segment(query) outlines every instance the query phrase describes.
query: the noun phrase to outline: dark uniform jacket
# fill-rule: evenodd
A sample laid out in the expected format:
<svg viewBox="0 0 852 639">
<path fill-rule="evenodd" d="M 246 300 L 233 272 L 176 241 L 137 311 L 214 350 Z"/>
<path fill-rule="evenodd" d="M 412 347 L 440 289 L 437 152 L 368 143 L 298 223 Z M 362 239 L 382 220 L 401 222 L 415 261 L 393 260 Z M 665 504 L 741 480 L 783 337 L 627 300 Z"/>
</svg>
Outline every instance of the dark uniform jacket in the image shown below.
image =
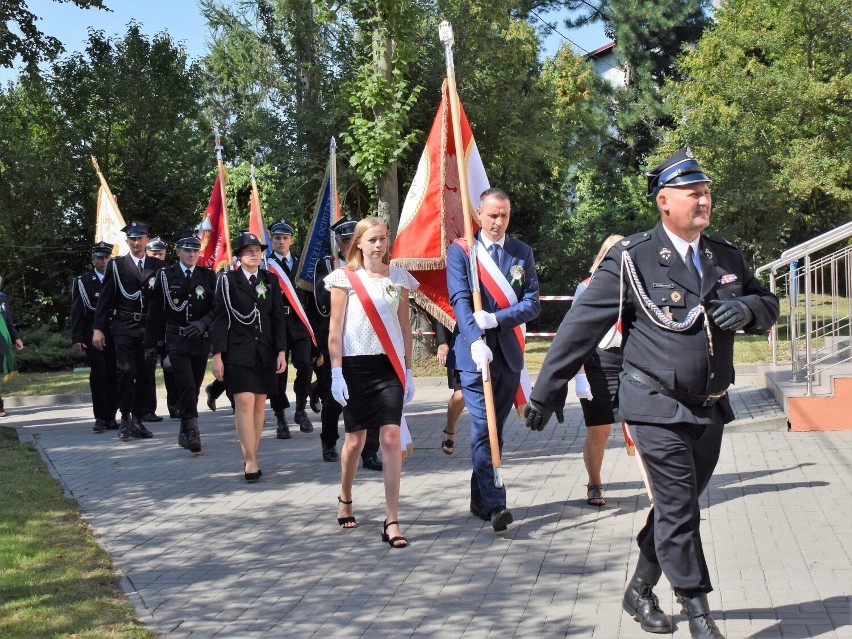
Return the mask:
<svg viewBox="0 0 852 639">
<path fill-rule="evenodd" d="M 257 273 L 258 284 L 253 288 L 241 270 L 230 271 L 221 276 L 215 297 L 212 338 L 212 353 L 222 353 L 224 362 L 245 366 L 275 367 L 279 352 L 286 351 L 287 341 L 283 297 L 276 276 L 260 268 Z M 259 314 L 248 325 L 233 315 L 229 309 L 226 293 L 232 309 L 245 318 L 257 307 Z M 262 281 L 266 291 L 262 296 L 256 291 Z"/>
<path fill-rule="evenodd" d="M 567 385 L 618 318 L 623 252 L 627 251 L 635 265 L 639 280 L 653 303 L 677 322 L 683 321 L 691 309 L 702 303 L 711 315 L 715 307 L 712 301 L 737 299 L 746 304 L 754 315 L 754 320 L 744 329 L 746 333 L 763 334 L 769 331 L 779 314 L 779 302 L 753 275 L 739 249 L 720 237 L 701 235 L 699 252 L 702 278 L 700 290 L 660 223 L 652 230 L 626 238 L 611 249 L 595 273 L 590 284 L 566 315 L 548 352 L 530 399 L 549 409 L 562 408 L 567 394 Z M 632 286 L 625 263 L 622 343 L 625 366 L 631 365 L 662 382 L 667 388 L 697 395 L 707 395 L 725 391 L 734 380 L 733 351 L 735 332 L 718 330 L 711 320 L 712 354 L 702 317 L 688 330 L 681 332 L 664 329 L 652 322 Z M 727 395 L 711 406 L 681 403 L 638 382 L 623 370 L 620 377 L 619 405 L 622 416 L 627 422 L 664 424 L 683 423 L 707 424 L 732 421 L 733 415 Z"/>
<path fill-rule="evenodd" d="M 181 264 L 174 264 L 163 268 L 158 272 L 147 313 L 145 340 L 145 347 L 155 347 L 160 342 L 165 342 L 167 352 L 180 352 L 192 355 L 208 355 L 210 347 L 209 333 L 213 323 L 213 310 L 216 286 L 216 275 L 211 269 L 198 266 L 194 267 L 188 286 Z M 188 337 L 183 335 L 181 330 L 190 323 L 198 320 L 203 321 L 206 327 L 204 336 Z"/>
<path fill-rule="evenodd" d="M 95 313 L 103 286 L 103 283 L 94 269 L 92 269 L 74 279 L 71 294 L 71 312 L 70 319 L 72 344 L 80 343 L 90 346 L 93 332 Z"/>
<path fill-rule="evenodd" d="M 113 335 L 138 334 L 140 338 L 144 332 L 148 302 L 154 287 L 156 273 L 165 265 L 162 260 L 148 256 L 144 260 L 144 271 L 140 274 L 135 258 L 129 253 L 123 256 L 113 258 L 107 265 L 102 291 L 98 303 L 94 320 L 94 328 L 103 331 L 110 329 Z"/>
<path fill-rule="evenodd" d="M 325 287 L 324 279 L 337 267 L 331 256 L 326 256 L 317 261 L 314 271 L 314 303 L 315 313 L 311 314 L 319 351 L 328 358 L 328 340 L 331 305 L 331 293 Z"/>
<path fill-rule="evenodd" d="M 310 335 L 302 322 L 299 318 L 286 296 L 283 296 L 284 306 L 286 316 L 288 334 L 288 338 L 292 340 L 306 339 L 310 339 Z M 303 308 L 307 315 L 308 309 L 307 292 L 295 286 L 295 279 L 299 261 L 299 256 L 295 251 L 291 250 L 290 254 L 293 261 L 293 267 L 292 271 L 287 267 L 286 260 L 279 260 L 274 252 L 267 259 L 273 260 L 280 265 L 283 271 L 289 279 Z"/>
</svg>

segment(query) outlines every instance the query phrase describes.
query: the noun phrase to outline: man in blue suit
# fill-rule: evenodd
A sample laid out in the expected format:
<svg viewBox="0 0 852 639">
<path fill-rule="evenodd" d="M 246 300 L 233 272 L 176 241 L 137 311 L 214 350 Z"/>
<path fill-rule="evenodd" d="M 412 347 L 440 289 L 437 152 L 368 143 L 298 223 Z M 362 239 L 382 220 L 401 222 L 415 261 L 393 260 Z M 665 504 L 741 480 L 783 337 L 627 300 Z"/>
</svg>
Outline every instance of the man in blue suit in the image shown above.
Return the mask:
<svg viewBox="0 0 852 639">
<path fill-rule="evenodd" d="M 458 242 L 449 246 L 447 258 L 447 274 L 448 290 L 457 321 L 454 346 L 455 368 L 460 372 L 462 390 L 471 421 L 471 449 L 473 469 L 471 481 L 471 512 L 492 524 L 495 531 L 504 531 L 513 520 L 512 514 L 506 507 L 506 489 L 495 487 L 484 397 L 482 373 L 489 361 L 499 444 L 502 451 L 502 429 L 515 398 L 523 366 L 523 352 L 514 329 L 538 316 L 540 311 L 539 290 L 532 249 L 527 245 L 506 235 L 510 217 L 510 200 L 505 192 L 497 188 L 490 188 L 481 194 L 477 214 L 481 230 L 474 236 L 479 260 L 491 261 L 496 267 L 490 277 L 480 274 L 483 310 L 474 313 L 470 264 L 465 245 Z"/>
</svg>

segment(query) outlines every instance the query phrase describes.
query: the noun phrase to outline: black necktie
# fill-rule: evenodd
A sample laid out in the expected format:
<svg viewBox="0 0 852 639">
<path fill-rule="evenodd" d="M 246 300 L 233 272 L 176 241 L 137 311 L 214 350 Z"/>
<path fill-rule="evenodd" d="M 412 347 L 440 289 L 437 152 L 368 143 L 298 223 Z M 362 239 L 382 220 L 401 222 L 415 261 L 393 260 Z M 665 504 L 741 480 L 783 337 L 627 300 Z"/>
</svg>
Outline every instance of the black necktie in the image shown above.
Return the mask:
<svg viewBox="0 0 852 639">
<path fill-rule="evenodd" d="M 695 265 L 694 260 L 694 253 L 693 246 L 690 244 L 686 255 L 685 262 L 687 269 L 690 273 L 695 279 L 695 280 L 700 286 L 701 282 L 701 278 L 699 273 Z"/>
<path fill-rule="evenodd" d="M 141 259 L 139 259 L 137 263 L 138 269 L 141 274 L 143 271 L 143 260 Z"/>
<path fill-rule="evenodd" d="M 185 278 L 186 284 L 188 287 L 192 276 L 192 272 L 190 269 L 186 269 L 188 270 L 185 270 Z"/>
<path fill-rule="evenodd" d="M 252 274 L 249 278 L 249 283 L 253 286 L 255 286 L 257 282 L 257 279 L 256 275 Z"/>
<path fill-rule="evenodd" d="M 500 263 L 500 245 L 496 243 L 492 243 L 489 249 L 489 253 L 495 263 L 499 269 Z"/>
</svg>

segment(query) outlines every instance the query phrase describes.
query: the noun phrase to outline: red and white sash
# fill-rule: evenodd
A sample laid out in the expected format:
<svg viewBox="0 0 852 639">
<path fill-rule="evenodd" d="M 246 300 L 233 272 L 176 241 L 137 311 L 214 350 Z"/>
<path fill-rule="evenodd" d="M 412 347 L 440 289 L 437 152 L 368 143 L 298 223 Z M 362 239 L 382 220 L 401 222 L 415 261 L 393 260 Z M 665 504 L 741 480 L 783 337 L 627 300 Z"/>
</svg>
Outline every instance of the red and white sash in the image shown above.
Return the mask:
<svg viewBox="0 0 852 639">
<path fill-rule="evenodd" d="M 478 246 L 476 251 L 479 277 L 481 283 L 502 310 L 518 303 L 518 299 L 513 289 L 505 275 L 494 261 L 482 242 L 478 240 Z M 526 404 L 533 388 L 525 363 L 521 371 L 519 387 L 516 392 L 514 403 L 519 409 Z M 513 333 L 520 347 L 522 354 L 525 350 L 525 324 L 513 327 Z M 465 253 L 469 255 L 469 248 L 464 238 L 460 238 L 455 241 L 465 250 Z"/>
<path fill-rule="evenodd" d="M 283 293 L 289 302 L 291 306 L 308 332 L 314 345 L 317 346 L 317 342 L 310 323 L 290 280 L 279 263 L 275 260 L 270 258 L 266 260 L 267 264 L 267 270 L 276 276 Z"/>
<path fill-rule="evenodd" d="M 382 294 L 373 295 L 367 288 L 368 277 L 364 268 L 359 268 L 356 272 L 349 269 L 343 269 L 369 320 L 404 389 L 406 384 L 406 378 L 404 362 L 404 346 L 401 331 L 389 331 L 388 327 L 394 327 L 396 317 L 395 313 Z M 413 450 L 413 442 L 403 414 L 400 425 L 401 447 L 404 457 Z"/>
</svg>

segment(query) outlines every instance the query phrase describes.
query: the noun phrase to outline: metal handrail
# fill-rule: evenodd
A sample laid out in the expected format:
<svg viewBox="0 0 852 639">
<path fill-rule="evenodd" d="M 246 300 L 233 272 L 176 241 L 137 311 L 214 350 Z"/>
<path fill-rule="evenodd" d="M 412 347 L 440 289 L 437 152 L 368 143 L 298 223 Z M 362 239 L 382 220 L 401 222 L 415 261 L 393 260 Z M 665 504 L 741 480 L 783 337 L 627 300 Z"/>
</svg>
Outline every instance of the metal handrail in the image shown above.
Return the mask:
<svg viewBox="0 0 852 639">
<path fill-rule="evenodd" d="M 792 263 L 792 262 L 802 258 L 809 254 L 848 238 L 852 237 L 852 222 L 849 222 L 834 229 L 800 244 L 783 252 L 780 258 L 775 260 L 756 269 L 755 274 L 756 276 L 768 270 L 774 273 L 781 267 Z"/>
</svg>

